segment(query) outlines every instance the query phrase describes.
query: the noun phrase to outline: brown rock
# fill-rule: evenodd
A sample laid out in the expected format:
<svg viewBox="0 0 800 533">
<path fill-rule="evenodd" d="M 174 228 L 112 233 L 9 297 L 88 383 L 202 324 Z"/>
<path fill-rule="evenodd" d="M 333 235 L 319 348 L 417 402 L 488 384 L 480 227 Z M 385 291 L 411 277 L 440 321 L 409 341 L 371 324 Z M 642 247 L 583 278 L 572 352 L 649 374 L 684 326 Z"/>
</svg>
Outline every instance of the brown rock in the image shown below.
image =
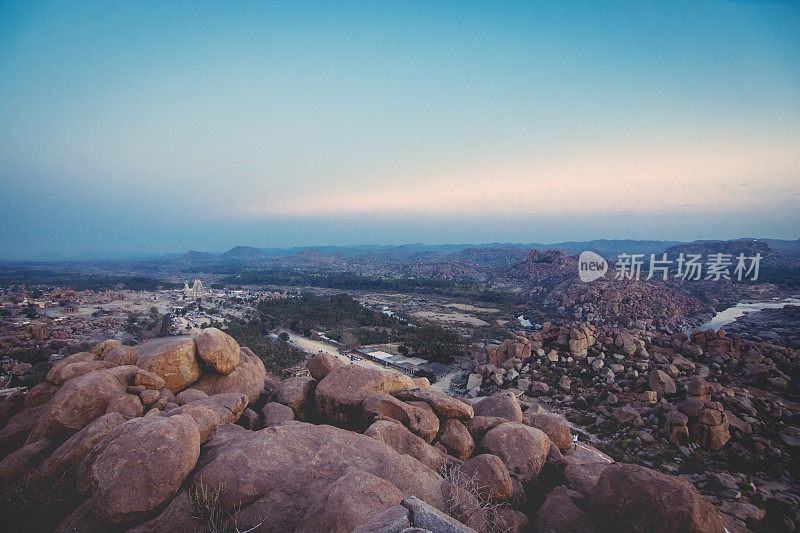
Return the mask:
<svg viewBox="0 0 800 533">
<path fill-rule="evenodd" d="M 245 346 L 240 349 L 240 362 L 231 373 L 226 375 L 211 373 L 206 374 L 191 386 L 209 395 L 209 396 L 222 393 L 238 392 L 247 396 L 250 403 L 255 403 L 258 399 L 261 392 L 264 388 L 267 376 L 263 362 Z"/>
<path fill-rule="evenodd" d="M 519 423 L 523 422 L 522 411 L 518 400 L 511 392 L 501 392 L 485 398 L 476 403 L 474 407 L 475 416 L 487 416 L 504 418 L 512 422 Z"/>
<path fill-rule="evenodd" d="M 59 388 L 45 381 L 34 386 L 26 393 L 24 401 L 24 408 L 30 408 L 45 404 L 49 401 L 58 389 Z"/>
<path fill-rule="evenodd" d="M 100 343 L 92 348 L 91 353 L 96 356 L 102 356 L 106 353 L 122 345 L 121 341 L 110 339 Z"/>
<path fill-rule="evenodd" d="M 482 441 L 482 448 L 489 453 L 496 455 L 502 460 L 511 475 L 517 478 L 524 484 L 534 480 L 538 475 L 546 460 L 550 445 L 550 440 L 541 430 L 517 423 L 507 423 L 498 426 L 488 431 Z"/>
<path fill-rule="evenodd" d="M 499 417 L 480 416 L 476 416 L 468 421 L 467 426 L 475 442 L 480 442 L 488 431 L 501 424 L 510 422 L 507 419 Z"/>
<path fill-rule="evenodd" d="M 380 420 L 375 422 L 366 430 L 364 434 L 388 445 L 398 452 L 413 457 L 433 470 L 438 472 L 448 462 L 445 454 L 419 437 L 413 434 L 401 424 L 386 420 Z"/>
<path fill-rule="evenodd" d="M 102 521 L 113 524 L 134 520 L 166 503 L 176 495 L 183 481 L 195 466 L 200 452 L 200 434 L 192 418 L 187 414 L 163 418 L 155 418 L 149 423 L 115 439 L 99 454 L 89 470 L 94 512 Z"/>
<path fill-rule="evenodd" d="M 136 365 L 163 378 L 166 385 L 174 394 L 181 391 L 199 379 L 202 373 L 200 366 L 197 359 L 195 343 L 192 337 L 184 336 L 155 339 L 138 345 L 139 356 Z"/>
<path fill-rule="evenodd" d="M 462 461 L 466 460 L 471 456 L 475 449 L 475 444 L 473 439 L 469 432 L 462 422 L 456 419 L 447 419 L 442 430 L 439 440 L 448 450 L 450 454 Z"/>
<path fill-rule="evenodd" d="M 566 420 L 560 415 L 552 413 L 544 413 L 538 414 L 526 412 L 523 416 L 523 423 L 539 429 L 544 432 L 557 447 L 561 450 L 569 450 L 572 446 L 572 438 L 569 427 Z"/>
<path fill-rule="evenodd" d="M 221 374 L 230 374 L 239 363 L 240 359 L 240 347 L 236 340 L 220 330 L 216 328 L 211 327 L 202 330 L 195 338 L 198 357 L 204 361 L 208 365 Z"/>
<path fill-rule="evenodd" d="M 300 521 L 295 531 L 299 533 L 307 532 L 312 533 L 323 531 L 334 533 L 349 533 L 371 517 L 401 503 L 404 496 L 396 487 L 386 480 L 364 471 L 352 468 L 347 473 L 331 484 L 320 494 Z"/>
<path fill-rule="evenodd" d="M 356 365 L 345 365 L 334 369 L 318 383 L 316 390 L 316 404 L 318 411 L 337 424 L 346 427 L 355 428 L 362 427 L 363 419 L 362 402 L 367 395 L 374 392 L 381 392 L 391 394 L 407 388 L 412 384 L 410 378 L 402 374 Z"/>
<path fill-rule="evenodd" d="M 93 447 L 102 441 L 110 430 L 120 425 L 125 421 L 125 417 L 119 413 L 108 413 L 98 418 L 76 433 L 54 451 L 45 461 L 43 465 L 43 471 L 49 475 L 66 475 L 72 480 L 78 467 L 89 454 Z"/>
<path fill-rule="evenodd" d="M 138 396 L 127 394 L 121 394 L 114 397 L 109 401 L 109 403 L 105 413 L 117 413 L 121 414 L 126 418 L 132 418 L 142 416 L 144 411 L 144 407 Z"/>
<path fill-rule="evenodd" d="M 345 366 L 345 363 L 336 356 L 322 352 L 321 352 L 309 359 L 307 367 L 312 377 L 319 382 L 334 369 L 341 366 Z"/>
<path fill-rule="evenodd" d="M 146 406 L 152 406 L 157 402 L 159 398 L 159 393 L 155 390 L 147 389 L 142 391 L 139 395 L 142 403 Z"/>
<path fill-rule="evenodd" d="M 14 480 L 19 479 L 23 473 L 36 467 L 47 455 L 52 449 L 52 444 L 48 439 L 43 439 L 26 445 L 7 456 L 0 462 L 0 487 Z"/>
<path fill-rule="evenodd" d="M 122 365 L 135 365 L 138 359 L 138 349 L 133 346 L 121 345 L 102 354 L 102 359 L 117 366 Z"/>
<path fill-rule="evenodd" d="M 131 367 L 116 367 L 111 369 L 92 372 L 68 381 L 56 392 L 51 400 L 43 406 L 44 409 L 38 422 L 28 437 L 28 443 L 45 438 L 57 443 L 67 439 L 88 424 L 106 412 L 109 403 L 113 397 L 126 393 L 126 387 L 124 370 Z"/>
<path fill-rule="evenodd" d="M 115 365 L 111 363 L 95 359 L 97 360 L 82 362 L 75 362 L 59 367 L 55 373 L 55 367 L 50 370 L 47 375 L 47 381 L 53 385 L 58 386 L 62 385 L 68 381 L 95 371 L 109 368 Z"/>
<path fill-rule="evenodd" d="M 473 417 L 474 413 L 471 405 L 451 397 L 439 391 L 423 388 L 417 388 L 409 390 L 402 390 L 393 395 L 404 400 L 423 401 L 429 404 L 437 415 L 442 418 L 454 418 L 462 420 L 467 420 Z"/>
<path fill-rule="evenodd" d="M 430 443 L 434 440 L 438 433 L 440 428 L 440 423 L 438 418 L 429 406 L 428 409 L 415 406 L 409 406 L 408 413 L 407 427 L 414 433 Z"/>
<path fill-rule="evenodd" d="M 176 404 L 181 405 L 195 401 L 204 399 L 210 397 L 204 392 L 193 388 L 189 388 L 182 391 L 176 395 Z"/>
<path fill-rule="evenodd" d="M 273 401 L 287 406 L 292 409 L 297 420 L 306 421 L 310 421 L 314 419 L 316 414 L 315 403 L 315 391 L 317 383 L 315 379 L 309 376 L 301 376 L 299 377 L 291 377 L 277 384 L 273 391 Z"/>
<path fill-rule="evenodd" d="M 223 424 L 236 422 L 241 416 L 247 405 L 247 397 L 238 393 L 223 393 L 189 403 L 166 412 L 167 418 L 183 414 L 189 414 L 193 419 L 200 433 L 200 442 L 204 444 L 213 438 L 218 427 Z"/>
<path fill-rule="evenodd" d="M 668 395 L 676 393 L 676 387 L 673 379 L 667 374 L 661 370 L 655 370 L 649 374 L 649 382 L 652 389 L 659 394 L 664 395 L 664 394 Z"/>
<path fill-rule="evenodd" d="M 599 530 L 677 532 L 681 531 L 721 533 L 723 530 L 720 515 L 711 503 L 704 499 L 694 486 L 681 478 L 659 473 L 641 466 L 630 464 L 615 464 L 607 467 L 601 475 L 589 500 L 588 513 Z"/>
<path fill-rule="evenodd" d="M 370 393 L 362 400 L 362 406 L 366 420 L 369 424 L 378 417 L 390 418 L 399 421 L 407 426 L 409 416 L 408 412 L 411 406 L 400 400 L 386 393 Z"/>
<path fill-rule="evenodd" d="M 509 472 L 498 456 L 489 454 L 480 454 L 466 461 L 458 467 L 463 474 L 474 481 L 481 496 L 489 501 L 510 501 L 513 495 L 513 486 Z"/>
<path fill-rule="evenodd" d="M 165 382 L 159 375 L 140 369 L 137 373 L 134 379 L 134 385 L 143 387 L 146 389 L 158 391 L 166 386 Z"/>
<path fill-rule="evenodd" d="M 285 405 L 274 402 L 268 402 L 262 409 L 262 413 L 263 423 L 265 427 L 269 427 L 281 424 L 281 423 L 294 420 L 294 413 L 292 409 Z"/>
<path fill-rule="evenodd" d="M 568 493 L 567 489 L 563 485 L 555 488 L 546 499 L 539 510 L 538 517 L 538 532 L 543 533 L 558 533 L 579 532 L 591 533 L 595 531 L 594 525 L 588 515 L 574 504 Z"/>
</svg>

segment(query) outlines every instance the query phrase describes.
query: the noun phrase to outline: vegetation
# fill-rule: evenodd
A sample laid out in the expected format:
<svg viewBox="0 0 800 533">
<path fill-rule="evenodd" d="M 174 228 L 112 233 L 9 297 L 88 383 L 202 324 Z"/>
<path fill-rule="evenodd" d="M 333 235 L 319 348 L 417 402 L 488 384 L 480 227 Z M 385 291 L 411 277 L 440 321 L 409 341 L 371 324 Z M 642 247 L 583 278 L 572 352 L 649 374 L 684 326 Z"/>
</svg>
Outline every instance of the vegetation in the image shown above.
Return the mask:
<svg viewBox="0 0 800 533">
<path fill-rule="evenodd" d="M 269 336 L 270 330 L 267 325 L 256 320 L 252 320 L 248 322 L 241 321 L 228 324 L 224 331 L 233 337 L 242 346 L 247 346 L 264 364 L 267 371 L 280 374 L 285 369 L 294 366 L 305 359 L 305 353 L 285 343 L 272 340 Z"/>
<path fill-rule="evenodd" d="M 443 296 L 466 297 L 473 301 L 492 302 L 505 302 L 515 297 L 516 293 L 489 288 L 478 285 L 451 281 L 422 278 L 388 278 L 373 276 L 363 276 L 346 272 L 325 274 L 303 272 L 291 269 L 262 269 L 260 270 L 247 270 L 222 278 L 221 283 L 225 285 L 268 285 L 329 288 L 347 290 L 359 290 L 381 292 L 434 294 Z"/>
<path fill-rule="evenodd" d="M 183 285 L 143 276 L 116 276 L 62 273 L 58 273 L 51 270 L 43 270 L 31 268 L 0 269 L 0 286 L 23 285 L 28 287 L 37 285 L 50 286 L 69 287 L 77 291 L 92 290 L 96 291 L 113 289 L 144 290 L 152 291 L 160 289 L 179 289 Z"/>
</svg>

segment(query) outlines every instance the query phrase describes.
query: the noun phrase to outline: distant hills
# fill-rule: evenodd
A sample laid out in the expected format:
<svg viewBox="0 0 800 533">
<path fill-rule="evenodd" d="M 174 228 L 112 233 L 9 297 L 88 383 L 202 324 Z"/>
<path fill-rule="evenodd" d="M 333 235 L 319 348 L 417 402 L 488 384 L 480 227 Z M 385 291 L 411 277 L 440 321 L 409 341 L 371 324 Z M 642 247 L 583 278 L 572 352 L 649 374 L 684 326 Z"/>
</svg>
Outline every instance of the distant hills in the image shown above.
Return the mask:
<svg viewBox="0 0 800 533">
<path fill-rule="evenodd" d="M 330 246 L 280 248 L 258 248 L 250 246 L 236 246 L 221 254 L 193 250 L 174 259 L 176 263 L 195 265 L 222 263 L 256 263 L 312 253 L 316 256 L 335 256 L 343 259 L 367 256 L 382 260 L 413 263 L 456 262 L 469 262 L 481 265 L 501 266 L 513 264 L 524 259 L 531 248 L 541 251 L 552 249 L 560 250 L 568 254 L 576 254 L 586 250 L 593 251 L 604 257 L 613 258 L 622 253 L 645 254 L 694 250 L 711 250 L 725 252 L 729 249 L 746 249 L 751 250 L 769 248 L 787 255 L 800 255 L 800 240 L 760 239 L 738 239 L 727 241 L 699 240 L 691 242 L 623 239 L 600 239 L 589 241 L 568 241 L 548 244 L 542 243 L 505 243 L 463 244 L 425 244 Z"/>
</svg>

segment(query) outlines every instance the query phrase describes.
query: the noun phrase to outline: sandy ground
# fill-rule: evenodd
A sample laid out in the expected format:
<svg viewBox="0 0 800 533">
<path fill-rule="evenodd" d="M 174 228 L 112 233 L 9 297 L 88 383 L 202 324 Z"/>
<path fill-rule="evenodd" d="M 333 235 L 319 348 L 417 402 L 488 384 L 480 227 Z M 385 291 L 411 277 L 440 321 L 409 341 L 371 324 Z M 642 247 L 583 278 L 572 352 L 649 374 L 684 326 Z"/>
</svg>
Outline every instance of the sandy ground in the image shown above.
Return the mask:
<svg viewBox="0 0 800 533">
<path fill-rule="evenodd" d="M 448 323 L 456 323 L 467 324 L 475 326 L 486 326 L 490 324 L 476 317 L 461 313 L 439 313 L 431 311 L 417 311 L 412 314 L 412 316 L 435 322 Z"/>
<path fill-rule="evenodd" d="M 457 309 L 462 311 L 475 312 L 497 313 L 500 312 L 499 309 L 491 308 L 487 308 L 477 307 L 472 305 L 459 303 L 451 303 L 446 305 L 446 307 Z"/>
</svg>

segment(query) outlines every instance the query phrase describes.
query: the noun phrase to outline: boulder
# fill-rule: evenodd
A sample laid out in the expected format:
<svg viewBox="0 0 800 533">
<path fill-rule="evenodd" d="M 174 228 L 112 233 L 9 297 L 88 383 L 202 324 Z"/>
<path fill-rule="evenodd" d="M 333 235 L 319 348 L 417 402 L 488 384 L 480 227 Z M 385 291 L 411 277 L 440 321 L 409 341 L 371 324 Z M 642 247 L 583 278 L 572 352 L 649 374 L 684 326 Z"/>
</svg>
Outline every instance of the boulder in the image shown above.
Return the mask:
<svg viewBox="0 0 800 533">
<path fill-rule="evenodd" d="M 538 532 L 543 533 L 570 533 L 574 532 L 587 533 L 593 533 L 595 529 L 588 515 L 574 504 L 573 500 L 569 497 L 567 488 L 562 485 L 555 488 L 546 499 L 538 511 Z"/>
<path fill-rule="evenodd" d="M 89 361 L 74 362 L 57 368 L 53 367 L 48 373 L 46 378 L 47 382 L 55 386 L 60 386 L 68 381 L 94 371 L 109 368 L 114 366 L 112 363 L 97 359 Z"/>
<path fill-rule="evenodd" d="M 208 373 L 192 385 L 192 388 L 202 391 L 210 396 L 215 394 L 237 392 L 247 396 L 249 403 L 255 403 L 258 399 L 261 392 L 264 388 L 267 376 L 263 362 L 246 347 L 241 347 L 240 352 L 240 362 L 229 375 Z"/>
<path fill-rule="evenodd" d="M 510 421 L 500 417 L 476 416 L 468 421 L 467 426 L 475 442 L 480 442 L 488 431 L 501 424 L 507 423 Z"/>
<path fill-rule="evenodd" d="M 74 477 L 79 466 L 89 454 L 95 445 L 103 441 L 110 431 L 124 422 L 125 418 L 122 414 L 114 412 L 101 416 L 76 433 L 54 451 L 43 463 L 42 470 L 48 475 L 65 475 L 74 482 Z"/>
<path fill-rule="evenodd" d="M 143 343 L 138 346 L 139 355 L 136 363 L 138 367 L 158 375 L 163 379 L 169 389 L 174 393 L 181 391 L 199 379 L 202 373 L 196 354 L 196 346 L 193 338 L 186 336 L 154 339 Z"/>
<path fill-rule="evenodd" d="M 399 398 L 408 401 L 423 401 L 429 404 L 437 415 L 442 418 L 454 418 L 462 420 L 469 420 L 474 414 L 472 406 L 466 403 L 456 399 L 444 393 L 426 388 L 414 388 L 410 390 L 402 390 L 393 395 Z"/>
<path fill-rule="evenodd" d="M 715 507 L 703 497 L 691 483 L 679 477 L 666 475 L 635 464 L 614 464 L 608 466 L 600 476 L 588 504 L 588 512 L 598 530 L 675 532 L 688 531 L 699 533 L 721 533 L 723 528 L 720 516 Z"/>
<path fill-rule="evenodd" d="M 408 425 L 410 405 L 386 393 L 370 393 L 362 400 L 362 406 L 367 423 L 370 423 L 379 417 L 391 418 L 404 424 Z"/>
<path fill-rule="evenodd" d="M 96 371 L 67 381 L 54 395 L 50 402 L 44 405 L 40 419 L 27 438 L 29 443 L 45 438 L 57 443 L 63 442 L 85 426 L 106 412 L 109 403 L 113 397 L 126 393 L 125 369 L 135 369 L 135 367 L 116 367 L 112 369 Z"/>
<path fill-rule="evenodd" d="M 96 345 L 92 348 L 91 353 L 96 356 L 101 357 L 110 351 L 118 347 L 122 346 L 122 342 L 112 339 L 102 341 L 102 342 Z"/>
<path fill-rule="evenodd" d="M 316 409 L 336 424 L 344 427 L 353 428 L 363 427 L 364 419 L 362 408 L 362 402 L 370 393 L 377 392 L 393 394 L 413 386 L 411 379 L 403 374 L 357 365 L 346 365 L 335 368 L 324 378 L 318 384 L 316 390 Z"/>
<path fill-rule="evenodd" d="M 516 423 L 521 423 L 523 419 L 522 416 L 522 411 L 518 400 L 514 394 L 509 392 L 501 392 L 485 398 L 481 400 L 474 405 L 474 411 L 476 416 L 481 416 L 500 417 Z"/>
<path fill-rule="evenodd" d="M 652 390 L 661 395 L 668 395 L 675 394 L 676 388 L 674 380 L 665 372 L 661 370 L 655 370 L 649 374 L 649 382 Z"/>
<path fill-rule="evenodd" d="M 523 416 L 523 423 L 539 429 L 544 432 L 557 447 L 561 450 L 567 450 L 571 448 L 573 444 L 569 426 L 566 420 L 560 415 L 552 413 L 541 413 L 539 414 L 526 412 Z"/>
<path fill-rule="evenodd" d="M 89 470 L 94 514 L 106 523 L 115 524 L 137 519 L 168 502 L 176 495 L 186 477 L 195 466 L 200 452 L 200 433 L 192 418 L 186 414 L 162 418 L 155 418 L 145 425 L 118 437 L 108 444 L 95 460 Z"/>
<path fill-rule="evenodd" d="M 463 474 L 474 481 L 480 495 L 488 501 L 510 501 L 513 495 L 513 486 L 509 472 L 499 457 L 491 454 L 482 454 L 471 458 L 458 467 Z"/>
<path fill-rule="evenodd" d="M 239 393 L 224 393 L 211 396 L 207 398 L 188 403 L 164 413 L 169 418 L 177 415 L 186 414 L 190 415 L 194 421 L 200 434 L 201 443 L 204 444 L 213 438 L 218 427 L 222 424 L 236 422 L 242 414 L 247 405 L 247 397 Z"/>
<path fill-rule="evenodd" d="M 49 401 L 58 389 L 58 387 L 45 381 L 34 386 L 25 394 L 24 403 L 24 408 L 30 408 L 45 404 Z"/>
<path fill-rule="evenodd" d="M 205 392 L 192 388 L 190 388 L 180 392 L 176 396 L 176 402 L 178 405 L 182 405 L 198 400 L 204 399 L 210 397 Z"/>
<path fill-rule="evenodd" d="M 134 386 L 140 386 L 146 389 L 158 391 L 166 386 L 165 382 L 159 375 L 140 369 L 137 373 L 134 379 Z"/>
<path fill-rule="evenodd" d="M 121 394 L 114 397 L 109 401 L 109 403 L 105 413 L 117 413 L 121 414 L 126 418 L 132 418 L 142 416 L 144 411 L 144 407 L 138 396 L 127 394 Z"/>
<path fill-rule="evenodd" d="M 230 374 L 239 363 L 240 359 L 240 347 L 237 341 L 227 334 L 216 328 L 212 327 L 201 330 L 195 338 L 197 353 L 198 357 L 220 374 Z"/>
<path fill-rule="evenodd" d="M 524 484 L 536 479 L 546 460 L 550 445 L 550 440 L 541 430 L 517 423 L 506 423 L 498 426 L 488 431 L 482 441 L 482 448 L 487 452 L 498 456 L 503 462 L 511 475 Z"/>
<path fill-rule="evenodd" d="M 440 423 L 439 419 L 430 407 L 426 408 L 415 406 L 409 406 L 408 413 L 407 427 L 414 433 L 428 442 L 433 442 L 439 431 L 440 427 Z"/>
<path fill-rule="evenodd" d="M 292 531 L 327 487 L 342 476 L 352 467 L 368 472 L 390 482 L 405 495 L 415 495 L 440 509 L 445 507 L 441 477 L 415 459 L 398 453 L 387 445 L 375 439 L 329 426 L 297 422 L 253 432 L 242 429 L 232 431 L 221 427 L 214 439 L 206 445 L 203 460 L 193 477 L 194 483 L 202 479 L 204 484 L 213 487 L 223 484 L 226 488 L 220 501 L 223 511 L 227 512 L 240 505 L 244 507 L 236 514 L 240 530 L 250 529 L 262 521 L 277 530 Z"/>
<path fill-rule="evenodd" d="M 409 510 L 401 505 L 397 505 L 386 510 L 378 514 L 365 523 L 353 530 L 353 533 L 402 533 L 406 530 L 411 527 Z"/>
<path fill-rule="evenodd" d="M 462 461 L 466 460 L 471 456 L 475 449 L 475 444 L 473 439 L 469 432 L 462 422 L 456 419 L 447 419 L 445 423 L 438 441 L 446 447 L 449 453 L 453 456 Z"/>
<path fill-rule="evenodd" d="M 138 359 L 138 350 L 135 346 L 120 345 L 102 354 L 101 356 L 103 360 L 116 366 L 125 365 L 135 365 Z"/>
<path fill-rule="evenodd" d="M 315 379 L 309 376 L 300 376 L 298 377 L 291 377 L 277 384 L 273 391 L 273 401 L 290 407 L 294 413 L 295 420 L 310 421 L 314 419 L 316 414 L 315 403 L 315 390 L 317 383 Z"/>
<path fill-rule="evenodd" d="M 52 444 L 48 439 L 43 439 L 26 445 L 10 454 L 0 461 L 0 487 L 20 478 L 22 474 L 36 467 L 47 455 L 52 449 Z"/>
<path fill-rule="evenodd" d="M 413 434 L 401 424 L 386 420 L 378 420 L 367 429 L 364 434 L 388 445 L 398 452 L 413 457 L 431 469 L 438 472 L 448 461 L 444 453 L 421 438 Z"/>
<path fill-rule="evenodd" d="M 321 531 L 336 533 L 349 533 L 375 515 L 400 504 L 403 498 L 402 493 L 388 481 L 369 473 L 352 467 L 341 477 L 328 486 L 314 501 L 295 529 L 297 533 L 315 533 Z"/>
<path fill-rule="evenodd" d="M 281 423 L 294 420 L 294 413 L 292 409 L 285 405 L 274 402 L 267 402 L 261 410 L 262 416 L 262 422 L 265 427 L 269 427 L 281 424 Z"/>
<path fill-rule="evenodd" d="M 321 352 L 309 359 L 307 363 L 307 367 L 312 377 L 319 382 L 331 372 L 335 368 L 347 365 L 344 362 L 334 355 L 322 352 Z"/>
</svg>

